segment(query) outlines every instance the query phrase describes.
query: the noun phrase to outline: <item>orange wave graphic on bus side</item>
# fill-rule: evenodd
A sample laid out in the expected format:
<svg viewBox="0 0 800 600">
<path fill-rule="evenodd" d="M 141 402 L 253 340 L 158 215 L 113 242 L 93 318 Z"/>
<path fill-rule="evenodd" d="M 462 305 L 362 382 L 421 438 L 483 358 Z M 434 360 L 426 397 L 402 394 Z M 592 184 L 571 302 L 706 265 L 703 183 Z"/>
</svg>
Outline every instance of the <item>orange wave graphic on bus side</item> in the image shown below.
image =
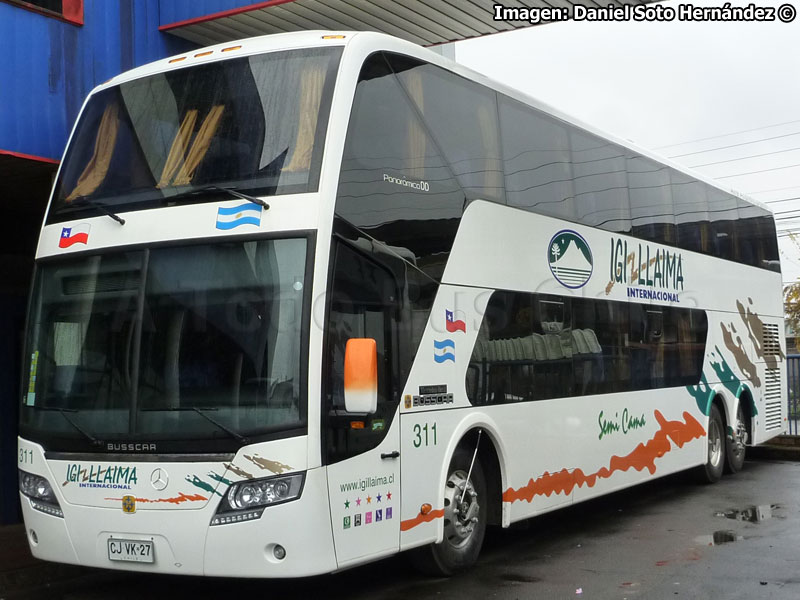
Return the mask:
<svg viewBox="0 0 800 600">
<path fill-rule="evenodd" d="M 518 489 L 508 488 L 503 495 L 503 501 L 511 503 L 521 500 L 531 501 L 537 495 L 549 496 L 554 493 L 562 493 L 569 494 L 576 487 L 587 485 L 592 488 L 598 479 L 610 478 L 616 471 L 626 471 L 632 468 L 641 471 L 646 468 L 653 475 L 656 470 L 655 461 L 669 452 L 672 448 L 670 439 L 679 449 L 689 442 L 704 436 L 706 432 L 701 424 L 688 412 L 683 413 L 683 421 L 667 421 L 657 409 L 653 414 L 660 427 L 652 439 L 644 443 L 640 443 L 632 452 L 625 456 L 612 456 L 608 467 L 604 467 L 594 473 L 588 475 L 578 468 L 571 472 L 565 469 L 555 473 L 546 472 L 539 478 L 530 480 L 527 485 Z"/>
<path fill-rule="evenodd" d="M 432 510 L 426 514 L 420 512 L 416 517 L 402 521 L 400 527 L 401 531 L 407 531 L 415 527 L 424 523 L 427 523 L 439 518 L 443 518 L 444 514 L 444 509 Z"/>
<path fill-rule="evenodd" d="M 161 503 L 180 504 L 186 502 L 206 501 L 209 499 L 199 494 L 186 494 L 181 492 L 178 496 L 168 498 L 152 499 L 136 497 L 136 502 L 145 504 L 150 503 Z M 122 501 L 122 498 L 105 498 L 105 500 L 112 501 Z"/>
</svg>

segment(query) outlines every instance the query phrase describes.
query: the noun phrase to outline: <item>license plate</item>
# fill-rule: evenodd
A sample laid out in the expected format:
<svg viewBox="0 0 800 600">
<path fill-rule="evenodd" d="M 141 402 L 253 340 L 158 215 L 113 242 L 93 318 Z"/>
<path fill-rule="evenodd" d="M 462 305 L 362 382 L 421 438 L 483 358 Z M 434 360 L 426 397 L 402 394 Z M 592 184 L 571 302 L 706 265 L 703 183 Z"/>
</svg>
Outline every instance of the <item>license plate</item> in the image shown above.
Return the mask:
<svg viewBox="0 0 800 600">
<path fill-rule="evenodd" d="M 110 538 L 108 541 L 108 559 L 114 561 L 122 561 L 152 563 L 154 562 L 154 549 L 152 541 L 131 540 L 115 538 Z"/>
</svg>

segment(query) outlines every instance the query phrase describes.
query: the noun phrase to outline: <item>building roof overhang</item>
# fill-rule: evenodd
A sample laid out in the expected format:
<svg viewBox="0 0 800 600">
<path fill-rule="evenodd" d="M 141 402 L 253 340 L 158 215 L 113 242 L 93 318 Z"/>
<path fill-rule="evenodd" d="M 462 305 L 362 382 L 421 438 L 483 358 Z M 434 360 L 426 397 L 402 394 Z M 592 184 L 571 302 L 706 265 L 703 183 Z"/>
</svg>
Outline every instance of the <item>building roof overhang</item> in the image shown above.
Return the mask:
<svg viewBox="0 0 800 600">
<path fill-rule="evenodd" d="M 204 46 L 255 36 L 307 30 L 335 30 L 376 31 L 393 35 L 424 46 L 428 46 L 483 36 L 544 23 L 564 20 L 558 15 L 571 15 L 575 5 L 593 8 L 622 7 L 626 5 L 648 4 L 652 0 L 506 0 L 502 4 L 506 8 L 518 10 L 517 16 L 528 15 L 517 20 L 506 19 L 495 20 L 495 5 L 502 3 L 490 0 L 375 0 L 270 0 L 159 26 L 161 30 Z"/>
</svg>

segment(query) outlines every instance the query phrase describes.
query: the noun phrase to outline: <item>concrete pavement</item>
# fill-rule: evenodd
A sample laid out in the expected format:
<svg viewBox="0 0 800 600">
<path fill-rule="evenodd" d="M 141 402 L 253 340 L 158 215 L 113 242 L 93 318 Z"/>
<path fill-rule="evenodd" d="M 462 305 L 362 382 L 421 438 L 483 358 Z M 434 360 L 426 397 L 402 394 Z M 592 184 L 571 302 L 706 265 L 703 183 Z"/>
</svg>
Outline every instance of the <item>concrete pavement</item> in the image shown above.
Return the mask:
<svg viewBox="0 0 800 600">
<path fill-rule="evenodd" d="M 52 588 L 62 587 L 77 579 L 85 577 L 97 571 L 41 561 L 31 556 L 23 524 L 16 525 L 0 526 L 0 600 L 8 600 L 20 594 L 36 591 L 43 593 Z"/>
</svg>

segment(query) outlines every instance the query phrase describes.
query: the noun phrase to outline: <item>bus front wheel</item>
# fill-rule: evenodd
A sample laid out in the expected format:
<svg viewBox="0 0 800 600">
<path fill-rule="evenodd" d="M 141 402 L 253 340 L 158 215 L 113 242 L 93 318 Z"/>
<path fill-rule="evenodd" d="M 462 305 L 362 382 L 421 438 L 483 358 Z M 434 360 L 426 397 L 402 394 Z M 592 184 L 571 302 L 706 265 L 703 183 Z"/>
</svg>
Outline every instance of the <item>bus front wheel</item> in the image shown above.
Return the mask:
<svg viewBox="0 0 800 600">
<path fill-rule="evenodd" d="M 442 542 L 419 549 L 412 554 L 412 560 L 417 568 L 428 575 L 449 576 L 468 568 L 476 562 L 484 539 L 486 528 L 488 499 L 486 482 L 481 463 L 477 458 L 472 465 L 473 454 L 464 448 L 458 448 L 450 464 L 444 494 L 444 533 Z"/>
</svg>

